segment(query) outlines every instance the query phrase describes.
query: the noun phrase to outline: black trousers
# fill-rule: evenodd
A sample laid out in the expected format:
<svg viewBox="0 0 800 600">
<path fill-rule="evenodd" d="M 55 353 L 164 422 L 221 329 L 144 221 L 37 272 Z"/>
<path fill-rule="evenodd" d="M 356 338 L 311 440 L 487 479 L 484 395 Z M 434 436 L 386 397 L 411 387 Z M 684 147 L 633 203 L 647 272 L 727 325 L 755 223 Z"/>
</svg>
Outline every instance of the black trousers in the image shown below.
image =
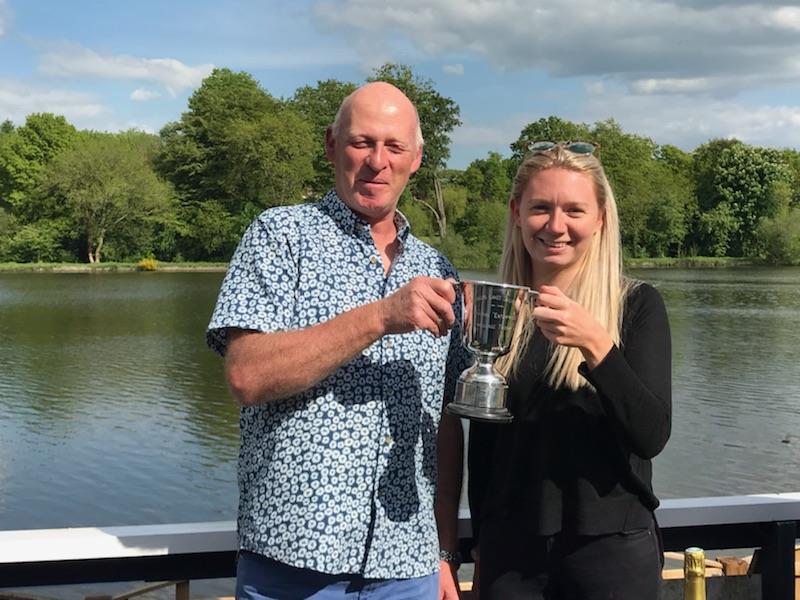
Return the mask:
<svg viewBox="0 0 800 600">
<path fill-rule="evenodd" d="M 524 537 L 512 528 L 487 523 L 481 531 L 479 579 L 480 600 L 657 600 L 659 594 L 663 554 L 659 531 L 654 520 L 650 527 L 601 536 L 580 536 L 561 533 L 552 536 Z"/>
</svg>

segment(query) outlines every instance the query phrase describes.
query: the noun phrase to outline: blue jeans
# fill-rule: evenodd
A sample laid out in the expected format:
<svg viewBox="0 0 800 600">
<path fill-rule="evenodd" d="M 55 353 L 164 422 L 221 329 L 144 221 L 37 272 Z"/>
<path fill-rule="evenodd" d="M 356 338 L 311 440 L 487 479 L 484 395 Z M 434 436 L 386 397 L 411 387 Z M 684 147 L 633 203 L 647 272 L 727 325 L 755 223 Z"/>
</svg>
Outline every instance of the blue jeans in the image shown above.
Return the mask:
<svg viewBox="0 0 800 600">
<path fill-rule="evenodd" d="M 428 576 L 409 579 L 368 579 L 356 574 L 332 575 L 290 566 L 251 552 L 241 551 L 238 558 L 237 571 L 236 600 L 438 600 L 439 572 Z"/>
</svg>

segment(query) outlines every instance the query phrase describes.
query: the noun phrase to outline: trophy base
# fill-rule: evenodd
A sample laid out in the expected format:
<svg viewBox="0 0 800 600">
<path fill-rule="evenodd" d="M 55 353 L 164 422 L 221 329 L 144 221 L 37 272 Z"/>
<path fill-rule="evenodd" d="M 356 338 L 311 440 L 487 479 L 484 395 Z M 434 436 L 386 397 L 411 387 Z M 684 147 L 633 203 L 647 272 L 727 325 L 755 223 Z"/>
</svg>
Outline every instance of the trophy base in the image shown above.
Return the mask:
<svg viewBox="0 0 800 600">
<path fill-rule="evenodd" d="M 480 375 L 475 373 L 479 365 L 462 373 L 456 384 L 454 401 L 447 405 L 446 409 L 449 413 L 472 420 L 497 423 L 506 423 L 513 420 L 513 416 L 505 405 L 507 386 L 505 381 L 492 373 Z"/>
<path fill-rule="evenodd" d="M 479 407 L 463 404 L 456 402 L 452 402 L 446 405 L 446 411 L 451 414 L 472 420 L 496 423 L 507 423 L 513 421 L 513 416 L 508 409 L 504 407 L 492 409 L 484 407 Z"/>
</svg>

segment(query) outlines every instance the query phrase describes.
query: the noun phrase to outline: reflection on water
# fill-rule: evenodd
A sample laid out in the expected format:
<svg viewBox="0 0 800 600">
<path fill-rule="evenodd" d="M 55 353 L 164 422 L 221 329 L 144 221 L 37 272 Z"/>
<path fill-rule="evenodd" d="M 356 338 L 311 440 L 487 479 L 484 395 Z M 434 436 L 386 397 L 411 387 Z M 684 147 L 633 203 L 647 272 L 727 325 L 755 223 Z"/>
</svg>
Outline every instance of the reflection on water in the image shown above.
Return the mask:
<svg viewBox="0 0 800 600">
<path fill-rule="evenodd" d="M 82 526 L 232 519 L 235 513 L 235 465 L 238 438 L 237 411 L 224 386 L 221 361 L 204 347 L 203 333 L 222 274 L 127 273 L 123 274 L 0 274 L 0 528 Z"/>
<path fill-rule="evenodd" d="M 656 282 L 667 303 L 673 334 L 673 389 L 674 411 L 672 440 L 655 464 L 656 491 L 663 497 L 796 491 L 800 490 L 797 474 L 800 461 L 800 353 L 797 334 L 800 329 L 800 269 L 784 269 L 684 270 L 639 271 L 637 276 Z"/>
<path fill-rule="evenodd" d="M 235 465 L 238 448 L 237 410 L 224 385 L 221 360 L 206 349 L 203 334 L 223 274 L 219 273 L 131 273 L 123 274 L 0 274 L 0 529 L 175 522 L 234 519 L 236 502 Z M 800 322 L 800 269 L 642 270 L 634 274 L 657 285 L 666 299 L 672 327 L 674 354 L 674 427 L 671 441 L 655 465 L 656 488 L 661 497 L 790 491 L 800 490 L 796 475 L 800 461 L 800 352 L 796 343 Z"/>
</svg>

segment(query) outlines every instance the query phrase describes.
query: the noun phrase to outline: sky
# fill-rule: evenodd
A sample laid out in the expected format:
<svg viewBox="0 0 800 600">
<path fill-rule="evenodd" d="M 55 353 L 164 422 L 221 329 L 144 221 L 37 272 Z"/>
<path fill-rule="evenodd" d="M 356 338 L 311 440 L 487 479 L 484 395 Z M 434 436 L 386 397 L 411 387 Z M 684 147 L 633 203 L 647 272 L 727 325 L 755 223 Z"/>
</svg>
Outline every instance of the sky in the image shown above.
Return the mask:
<svg viewBox="0 0 800 600">
<path fill-rule="evenodd" d="M 509 146 L 527 124 L 549 116 L 590 124 L 613 117 L 624 130 L 690 151 L 711 138 L 733 137 L 754 145 L 800 149 L 800 3 L 699 0 L 580 0 L 558 3 L 551 0 L 212 0 L 0 0 L 0 121 L 9 119 L 19 126 L 31 112 L 59 113 L 78 128 L 112 131 L 136 128 L 155 133 L 186 110 L 188 98 L 215 66 L 250 73 L 273 97 L 288 98 L 300 87 L 331 78 L 359 83 L 385 61 L 406 64 L 459 106 L 462 125 L 452 132 L 450 168 L 462 168 L 491 151 L 510 156 Z"/>
</svg>

